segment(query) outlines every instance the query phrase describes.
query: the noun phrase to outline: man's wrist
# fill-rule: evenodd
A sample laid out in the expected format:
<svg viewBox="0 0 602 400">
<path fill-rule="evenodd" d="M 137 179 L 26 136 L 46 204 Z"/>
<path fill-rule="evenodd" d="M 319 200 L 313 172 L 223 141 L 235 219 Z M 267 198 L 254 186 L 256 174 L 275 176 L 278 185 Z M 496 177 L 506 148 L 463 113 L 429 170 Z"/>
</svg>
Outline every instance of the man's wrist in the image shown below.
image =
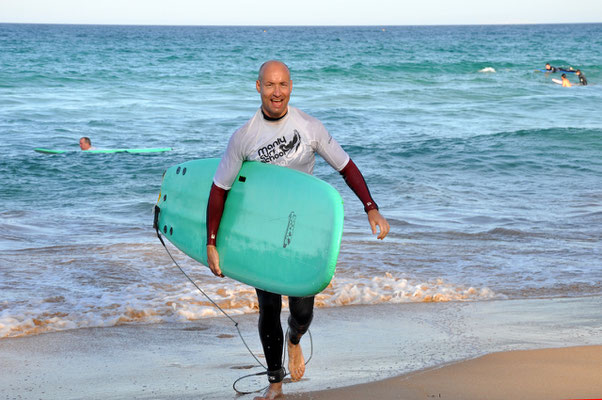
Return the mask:
<svg viewBox="0 0 602 400">
<path fill-rule="evenodd" d="M 216 234 L 212 233 L 207 237 L 207 246 L 212 245 L 212 246 L 216 246 Z"/>
<path fill-rule="evenodd" d="M 379 208 L 377 204 L 375 202 L 371 201 L 369 202 L 367 202 L 364 206 L 364 211 L 367 213 L 372 210 L 379 210 Z"/>
</svg>

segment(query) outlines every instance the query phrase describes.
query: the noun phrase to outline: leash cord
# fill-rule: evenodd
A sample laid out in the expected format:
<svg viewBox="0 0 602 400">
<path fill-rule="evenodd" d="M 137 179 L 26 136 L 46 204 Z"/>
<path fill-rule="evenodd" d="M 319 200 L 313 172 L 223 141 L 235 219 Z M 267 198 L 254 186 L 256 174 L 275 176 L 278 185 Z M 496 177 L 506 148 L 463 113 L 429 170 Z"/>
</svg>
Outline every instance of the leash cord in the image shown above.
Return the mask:
<svg viewBox="0 0 602 400">
<path fill-rule="evenodd" d="M 201 293 L 225 316 L 233 323 L 243 344 L 251 355 L 262 368 L 264 368 L 264 371 L 243 376 L 234 381 L 232 387 L 238 394 L 243 395 L 255 393 L 262 391 L 269 387 L 269 385 L 261 389 L 249 392 L 241 391 L 236 388 L 236 384 L 240 381 L 247 378 L 255 376 L 267 375 L 268 371 L 267 367 L 258 359 L 248 345 L 241 333 L 238 322 L 236 321 L 228 314 L 201 288 L 195 282 L 181 267 L 171 254 L 164 241 L 158 227 L 158 215 L 160 211 L 159 207 L 155 205 L 154 227 L 158 238 L 174 264 L 195 288 Z M 310 356 L 305 363 L 306 366 L 313 356 L 313 340 L 310 329 L 308 329 L 311 344 L 310 349 Z M 283 353 L 282 365 L 285 365 L 286 353 L 284 350 Z M 287 330 L 286 337 L 288 338 L 289 331 Z M 287 371 L 284 376 L 290 375 Z"/>
<path fill-rule="evenodd" d="M 267 374 L 267 368 L 255 355 L 250 348 L 242 335 L 239 327 L 239 323 L 236 321 L 229 315 L 209 296 L 197 285 L 194 281 L 181 267 L 172 256 L 164 242 L 160 234 L 157 231 L 157 235 L 166 251 L 174 263 L 181 272 L 194 286 L 197 289 L 224 315 L 233 323 L 243 343 L 249 352 L 257 362 L 261 366 L 266 369 L 265 373 Z"/>
</svg>

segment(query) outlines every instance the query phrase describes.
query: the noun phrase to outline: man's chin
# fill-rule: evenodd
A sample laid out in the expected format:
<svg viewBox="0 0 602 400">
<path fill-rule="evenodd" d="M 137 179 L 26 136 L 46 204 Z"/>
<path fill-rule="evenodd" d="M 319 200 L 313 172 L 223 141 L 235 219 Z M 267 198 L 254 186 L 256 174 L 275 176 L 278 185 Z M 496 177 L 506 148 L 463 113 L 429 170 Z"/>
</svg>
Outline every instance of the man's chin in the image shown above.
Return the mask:
<svg viewBox="0 0 602 400">
<path fill-rule="evenodd" d="M 274 108 L 276 107 L 271 107 L 267 110 L 264 109 L 264 112 L 267 111 L 266 114 L 271 118 L 279 118 L 285 115 L 286 113 L 286 107 L 282 107 Z"/>
</svg>

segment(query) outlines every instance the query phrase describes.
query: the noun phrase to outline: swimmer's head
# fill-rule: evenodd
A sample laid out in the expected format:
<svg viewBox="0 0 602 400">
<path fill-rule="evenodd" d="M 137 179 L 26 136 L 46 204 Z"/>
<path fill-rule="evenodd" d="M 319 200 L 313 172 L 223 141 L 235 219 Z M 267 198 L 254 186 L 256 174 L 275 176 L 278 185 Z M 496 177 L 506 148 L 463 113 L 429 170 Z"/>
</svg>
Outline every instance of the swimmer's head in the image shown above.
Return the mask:
<svg viewBox="0 0 602 400">
<path fill-rule="evenodd" d="M 84 151 L 89 150 L 91 147 L 91 141 L 89 137 L 82 137 L 81 139 L 80 137 L 79 143 L 80 149 Z"/>
</svg>

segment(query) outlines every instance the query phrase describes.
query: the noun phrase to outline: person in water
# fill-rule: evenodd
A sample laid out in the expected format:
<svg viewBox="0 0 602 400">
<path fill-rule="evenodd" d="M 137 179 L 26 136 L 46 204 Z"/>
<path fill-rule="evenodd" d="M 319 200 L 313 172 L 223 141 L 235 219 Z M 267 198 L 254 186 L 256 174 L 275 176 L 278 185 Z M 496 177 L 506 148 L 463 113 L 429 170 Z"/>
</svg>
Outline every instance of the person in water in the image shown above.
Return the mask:
<svg viewBox="0 0 602 400">
<path fill-rule="evenodd" d="M 91 141 L 89 137 L 82 137 L 81 139 L 80 137 L 79 144 L 80 148 L 82 151 L 95 150 L 95 147 L 92 146 Z"/>
<path fill-rule="evenodd" d="M 555 67 L 553 67 L 548 63 L 545 64 L 545 69 L 547 72 L 551 72 L 553 73 L 557 72 L 558 69 Z"/>
<path fill-rule="evenodd" d="M 568 72 L 575 72 L 572 66 L 567 68 L 563 67 L 554 67 L 552 66 L 548 63 L 545 64 L 545 69 L 547 72 L 551 72 L 554 73 L 559 71 Z"/>
<path fill-rule="evenodd" d="M 385 239 L 390 229 L 387 220 L 381 215 L 361 173 L 349 156 L 329 133 L 320 121 L 298 109 L 288 105 L 293 85 L 288 67 L 282 61 L 272 60 L 264 63 L 259 70 L 256 89 L 261 99 L 261 105 L 252 118 L 232 135 L 214 176 L 207 207 L 207 253 L 209 267 L 215 276 L 222 277 L 219 254 L 215 244 L 226 197 L 244 161 L 251 160 L 278 165 L 312 174 L 315 162 L 315 152 L 323 157 L 345 180 L 362 202 L 373 234 L 377 234 L 378 239 Z M 269 400 L 283 396 L 282 381 L 286 373 L 282 365 L 284 338 L 280 317 L 282 302 L 282 295 L 256 289 L 259 307 L 259 333 L 267 364 L 269 385 L 263 396 L 254 399 Z M 307 331 L 313 318 L 314 296 L 304 297 L 289 296 L 290 316 L 288 320 L 289 333 L 286 342 L 289 357 L 288 368 L 292 381 L 299 381 L 305 373 L 305 361 L 299 341 Z M 276 142 L 281 145 L 275 147 Z"/>
<path fill-rule="evenodd" d="M 584 74 L 578 69 L 576 72 L 576 74 L 578 77 L 581 85 L 585 86 L 588 85 L 587 79 L 586 78 Z"/>
<path fill-rule="evenodd" d="M 564 72 L 561 76 L 562 82 L 562 87 L 570 87 L 572 86 L 565 73 Z"/>
</svg>

